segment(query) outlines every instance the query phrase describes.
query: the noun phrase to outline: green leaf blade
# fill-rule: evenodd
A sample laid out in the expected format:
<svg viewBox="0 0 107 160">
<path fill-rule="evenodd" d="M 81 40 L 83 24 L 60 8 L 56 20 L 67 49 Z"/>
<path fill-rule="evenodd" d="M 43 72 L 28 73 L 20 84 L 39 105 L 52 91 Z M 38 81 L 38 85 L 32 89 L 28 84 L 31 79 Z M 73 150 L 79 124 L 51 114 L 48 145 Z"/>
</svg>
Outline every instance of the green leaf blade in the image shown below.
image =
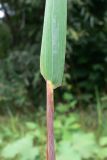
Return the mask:
<svg viewBox="0 0 107 160">
<path fill-rule="evenodd" d="M 42 41 L 41 54 L 40 61 L 40 65 L 41 73 L 46 80 L 50 80 L 55 88 L 61 85 L 63 76 L 64 66 L 65 56 L 66 38 L 66 29 L 67 11 L 67 0 L 46 0 L 45 16 L 44 20 L 44 24 Z"/>
</svg>

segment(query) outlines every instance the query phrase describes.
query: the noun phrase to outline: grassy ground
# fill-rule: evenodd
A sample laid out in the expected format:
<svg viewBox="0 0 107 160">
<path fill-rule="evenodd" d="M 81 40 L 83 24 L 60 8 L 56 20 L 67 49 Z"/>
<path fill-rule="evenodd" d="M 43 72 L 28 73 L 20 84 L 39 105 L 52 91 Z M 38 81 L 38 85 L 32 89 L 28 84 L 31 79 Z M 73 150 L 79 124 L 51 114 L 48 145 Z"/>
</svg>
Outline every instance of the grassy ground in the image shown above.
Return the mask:
<svg viewBox="0 0 107 160">
<path fill-rule="evenodd" d="M 75 112 L 65 113 L 59 110 L 56 111 L 55 120 L 55 131 L 56 147 L 57 159 L 60 160 L 71 160 L 70 156 L 74 157 L 71 159 L 73 160 L 92 159 L 93 160 L 104 160 L 107 156 L 107 124 L 106 120 L 107 114 L 105 110 L 103 113 L 102 122 L 102 126 L 99 126 L 97 113 L 94 111 L 81 111 Z M 35 113 L 31 113 L 27 112 L 22 114 L 8 115 L 0 115 L 0 160 L 43 160 L 45 159 L 46 143 L 46 134 L 45 111 L 44 111 L 40 109 L 39 111 Z M 99 153 L 99 148 L 100 150 L 100 156 Z"/>
</svg>

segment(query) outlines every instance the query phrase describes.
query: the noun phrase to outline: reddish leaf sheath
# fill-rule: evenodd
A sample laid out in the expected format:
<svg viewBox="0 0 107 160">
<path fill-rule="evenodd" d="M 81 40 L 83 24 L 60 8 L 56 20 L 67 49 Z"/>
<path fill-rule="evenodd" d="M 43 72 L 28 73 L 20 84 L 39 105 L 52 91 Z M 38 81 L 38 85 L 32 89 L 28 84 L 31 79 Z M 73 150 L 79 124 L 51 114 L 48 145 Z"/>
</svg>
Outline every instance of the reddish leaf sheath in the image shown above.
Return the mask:
<svg viewBox="0 0 107 160">
<path fill-rule="evenodd" d="M 53 120 L 54 122 L 54 92 L 52 83 L 49 81 L 46 82 L 47 90 L 47 160 L 55 160 L 55 156 L 54 141 L 54 127 L 53 122 L 54 124 Z"/>
</svg>

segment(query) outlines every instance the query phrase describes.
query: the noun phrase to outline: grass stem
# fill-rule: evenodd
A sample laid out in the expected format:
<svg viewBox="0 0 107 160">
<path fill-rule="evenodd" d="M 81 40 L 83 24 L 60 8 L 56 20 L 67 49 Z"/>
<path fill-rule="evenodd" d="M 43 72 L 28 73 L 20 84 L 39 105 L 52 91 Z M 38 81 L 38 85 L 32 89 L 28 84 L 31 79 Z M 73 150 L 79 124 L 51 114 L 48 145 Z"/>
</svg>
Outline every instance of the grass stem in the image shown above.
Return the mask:
<svg viewBox="0 0 107 160">
<path fill-rule="evenodd" d="M 48 81 L 46 82 L 47 90 L 47 160 L 55 160 L 55 156 L 54 141 L 54 121 L 53 123 L 54 119 L 54 92 L 52 84 L 50 81 Z"/>
</svg>

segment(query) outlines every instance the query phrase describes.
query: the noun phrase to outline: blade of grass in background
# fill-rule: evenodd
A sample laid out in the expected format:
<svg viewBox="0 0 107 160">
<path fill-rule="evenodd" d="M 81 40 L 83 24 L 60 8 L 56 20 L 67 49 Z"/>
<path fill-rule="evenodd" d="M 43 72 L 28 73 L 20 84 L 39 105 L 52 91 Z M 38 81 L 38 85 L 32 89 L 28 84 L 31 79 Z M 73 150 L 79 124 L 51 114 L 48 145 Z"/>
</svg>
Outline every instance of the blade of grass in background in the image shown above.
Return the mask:
<svg viewBox="0 0 107 160">
<path fill-rule="evenodd" d="M 66 29 L 67 9 L 67 0 L 46 0 L 46 4 L 44 22 L 43 32 L 42 43 L 41 51 L 40 64 L 41 74 L 42 74 L 46 81 L 47 87 L 47 160 L 55 160 L 54 138 L 53 117 L 54 119 L 54 91 L 53 93 L 54 88 L 55 88 L 61 85 L 63 76 L 64 68 L 65 53 L 66 41 Z"/>
</svg>

